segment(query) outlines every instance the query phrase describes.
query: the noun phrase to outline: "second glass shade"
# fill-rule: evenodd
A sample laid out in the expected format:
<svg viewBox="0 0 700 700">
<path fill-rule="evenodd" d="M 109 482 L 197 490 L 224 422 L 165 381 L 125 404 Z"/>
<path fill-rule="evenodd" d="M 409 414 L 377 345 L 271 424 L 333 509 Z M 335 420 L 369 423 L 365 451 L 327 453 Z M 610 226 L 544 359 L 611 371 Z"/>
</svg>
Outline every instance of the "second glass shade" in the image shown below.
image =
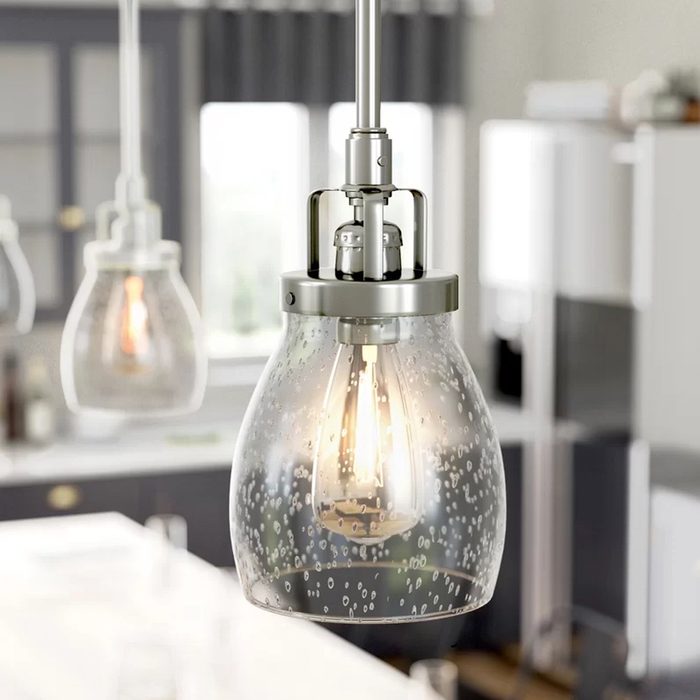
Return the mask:
<svg viewBox="0 0 700 700">
<path fill-rule="evenodd" d="M 17 224 L 11 219 L 9 199 L 0 194 L 0 335 L 13 335 L 26 333 L 31 330 L 34 319 L 36 303 L 34 282 L 29 265 L 19 243 Z"/>
<path fill-rule="evenodd" d="M 206 363 L 199 320 L 195 305 L 179 271 L 180 245 L 171 241 L 159 241 L 152 247 L 128 259 L 112 241 L 99 240 L 88 244 L 85 250 L 86 275 L 79 289 L 67 319 L 61 349 L 61 372 L 67 403 L 71 409 L 104 410 L 129 414 L 174 414 L 195 410 L 201 403 L 206 378 Z"/>
<path fill-rule="evenodd" d="M 290 314 L 281 348 L 271 359 L 245 417 L 234 458 L 231 492 L 231 528 L 237 567 L 247 599 L 259 606 L 277 612 L 333 622 L 390 622 L 432 619 L 466 612 L 482 606 L 491 598 L 500 565 L 505 531 L 505 486 L 500 448 L 488 410 L 473 373 L 455 339 L 449 314 L 398 319 L 398 342 L 380 345 L 353 345 L 337 342 L 338 319 Z"/>
</svg>

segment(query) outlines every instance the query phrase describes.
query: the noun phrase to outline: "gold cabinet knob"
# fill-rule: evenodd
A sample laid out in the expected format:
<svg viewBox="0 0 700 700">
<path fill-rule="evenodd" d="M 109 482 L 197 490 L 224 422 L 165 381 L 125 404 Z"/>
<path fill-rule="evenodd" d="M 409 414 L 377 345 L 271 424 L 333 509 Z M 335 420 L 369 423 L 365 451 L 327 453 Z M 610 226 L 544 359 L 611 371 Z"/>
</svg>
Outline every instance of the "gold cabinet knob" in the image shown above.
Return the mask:
<svg viewBox="0 0 700 700">
<path fill-rule="evenodd" d="M 77 486 L 68 484 L 60 484 L 53 487 L 48 491 L 47 498 L 47 502 L 50 508 L 59 511 L 66 511 L 74 509 L 82 500 L 82 495 L 80 490 Z"/>
<path fill-rule="evenodd" d="M 70 205 L 62 208 L 58 216 L 58 221 L 59 225 L 64 231 L 73 232 L 77 231 L 84 226 L 86 222 L 86 218 L 84 210 L 80 207 L 76 205 Z"/>
</svg>

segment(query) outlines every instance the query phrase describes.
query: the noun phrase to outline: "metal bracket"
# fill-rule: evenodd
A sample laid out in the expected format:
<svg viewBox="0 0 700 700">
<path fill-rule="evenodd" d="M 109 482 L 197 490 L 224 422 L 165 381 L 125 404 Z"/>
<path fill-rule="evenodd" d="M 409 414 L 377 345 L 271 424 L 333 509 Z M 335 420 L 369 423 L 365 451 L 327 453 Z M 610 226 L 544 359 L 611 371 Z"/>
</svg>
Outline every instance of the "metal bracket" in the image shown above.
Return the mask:
<svg viewBox="0 0 700 700">
<path fill-rule="evenodd" d="M 320 209 L 323 196 L 334 192 L 345 193 L 344 189 L 336 188 L 323 188 L 311 193 L 308 200 L 307 264 L 307 270 L 309 277 L 318 279 L 320 270 Z M 427 269 L 427 203 L 425 195 L 417 189 L 394 189 L 393 193 L 407 192 L 412 196 L 414 213 L 414 258 L 412 267 L 415 278 L 421 278 Z M 374 202 L 378 199 L 383 200 L 387 193 L 374 191 L 363 193 L 363 200 L 370 198 Z M 381 244 L 381 227 L 379 240 Z M 379 253 L 381 262 L 382 258 L 380 249 Z M 381 217 L 381 225 L 383 225 L 383 217 Z"/>
<path fill-rule="evenodd" d="M 428 263 L 427 257 L 428 245 L 427 238 L 428 234 L 427 227 L 427 199 L 425 195 L 422 191 L 415 189 L 399 189 L 398 192 L 409 192 L 413 198 L 414 212 L 414 263 L 413 267 L 416 277 L 421 277 L 427 269 Z"/>
<path fill-rule="evenodd" d="M 314 191 L 310 194 L 308 200 L 308 224 L 307 247 L 307 271 L 309 276 L 313 278 L 319 278 L 320 262 L 320 205 L 323 195 L 333 192 L 342 192 L 337 188 L 325 188 Z"/>
<path fill-rule="evenodd" d="M 368 192 L 362 192 L 363 200 L 363 224 L 364 232 L 363 255 L 363 280 L 380 281 L 384 279 L 383 232 L 384 222 L 384 193 L 372 191 Z"/>
</svg>

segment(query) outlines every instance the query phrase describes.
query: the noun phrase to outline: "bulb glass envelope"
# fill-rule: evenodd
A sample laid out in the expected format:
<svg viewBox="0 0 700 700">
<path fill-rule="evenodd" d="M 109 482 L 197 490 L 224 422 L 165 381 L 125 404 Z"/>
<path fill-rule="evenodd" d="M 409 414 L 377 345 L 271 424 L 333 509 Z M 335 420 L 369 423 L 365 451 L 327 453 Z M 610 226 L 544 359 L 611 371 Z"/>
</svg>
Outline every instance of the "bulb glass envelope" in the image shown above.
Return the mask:
<svg viewBox="0 0 700 700">
<path fill-rule="evenodd" d="M 405 317 L 394 320 L 398 328 L 391 344 L 355 346 L 338 341 L 338 318 L 286 313 L 286 328 L 281 347 L 270 360 L 247 413 L 235 455 L 232 483 L 232 536 L 238 571 L 247 598 L 258 606 L 278 612 L 335 622 L 406 622 L 444 617 L 477 609 L 491 598 L 500 566 L 505 526 L 505 489 L 501 453 L 489 412 L 473 372 L 454 337 L 451 314 Z M 355 432 L 349 449 L 357 452 L 350 467 L 347 459 L 350 428 Z M 357 413 L 347 401 L 363 404 Z M 361 425 L 347 425 L 357 417 Z"/>
<path fill-rule="evenodd" d="M 7 198 L 0 194 L 0 336 L 23 334 L 29 332 L 33 325 L 36 303 L 34 281 L 28 263 L 19 243 L 17 225 L 11 217 L 10 204 Z"/>
<path fill-rule="evenodd" d="M 180 245 L 174 242 L 161 239 L 159 209 L 149 201 L 139 217 L 130 212 L 123 222 L 113 207 L 102 208 L 97 240 L 86 244 L 84 255 L 86 272 L 66 321 L 61 348 L 61 373 L 67 403 L 72 410 L 100 410 L 131 415 L 161 415 L 185 413 L 197 409 L 201 403 L 206 381 L 206 361 L 199 318 L 194 302 L 180 273 Z M 111 237 L 103 230 L 111 226 Z"/>
</svg>

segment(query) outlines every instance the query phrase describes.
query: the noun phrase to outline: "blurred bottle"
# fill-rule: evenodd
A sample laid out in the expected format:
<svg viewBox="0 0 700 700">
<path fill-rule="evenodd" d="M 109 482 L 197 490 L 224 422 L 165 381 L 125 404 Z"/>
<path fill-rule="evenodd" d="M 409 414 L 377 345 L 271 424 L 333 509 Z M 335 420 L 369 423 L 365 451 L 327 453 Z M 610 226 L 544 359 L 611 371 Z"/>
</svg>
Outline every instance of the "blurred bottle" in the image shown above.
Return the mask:
<svg viewBox="0 0 700 700">
<path fill-rule="evenodd" d="M 425 699 L 436 700 L 440 697 L 444 700 L 457 700 L 459 687 L 458 667 L 451 661 L 440 659 L 426 659 L 412 663 L 409 673 L 410 677 L 425 690 Z"/>
<path fill-rule="evenodd" d="M 149 517 L 145 523 L 145 527 L 157 533 L 168 545 L 177 549 L 187 550 L 187 539 L 188 535 L 187 522 L 185 518 L 176 514 L 156 514 Z"/>
<path fill-rule="evenodd" d="M 696 70 L 691 68 L 680 69 L 671 74 L 671 84 L 675 91 L 684 99 L 684 108 L 683 121 L 686 123 L 696 123 L 700 122 L 700 100 L 698 74 Z"/>
<path fill-rule="evenodd" d="M 160 596 L 177 587 L 177 575 L 179 558 L 178 550 L 187 550 L 187 522 L 182 516 L 174 514 L 156 514 L 148 518 L 145 523 L 146 528 L 155 532 L 159 537 L 159 546 L 152 559 L 152 565 L 153 585 Z"/>
<path fill-rule="evenodd" d="M 3 411 L 5 423 L 5 438 L 7 443 L 15 443 L 21 441 L 24 436 L 24 400 L 20 378 L 18 357 L 14 351 L 9 351 L 4 355 L 3 370 Z"/>
<path fill-rule="evenodd" d="M 673 77 L 656 70 L 645 70 L 636 79 L 626 85 L 622 91 L 620 103 L 620 116 L 623 123 L 631 128 L 636 128 L 639 124 L 649 122 L 653 123 L 662 122 L 679 122 L 683 120 L 686 107 L 685 97 L 678 92 L 677 87 L 673 82 Z"/>
<path fill-rule="evenodd" d="M 36 355 L 27 364 L 24 418 L 24 429 L 26 441 L 36 445 L 45 445 L 51 442 L 55 436 L 56 428 L 56 421 L 55 408 L 47 366 L 42 357 Z"/>
<path fill-rule="evenodd" d="M 620 109 L 620 116 L 623 123 L 630 127 L 635 127 L 644 122 L 675 122 L 696 123 L 700 122 L 700 91 L 697 71 L 692 68 L 682 68 L 663 73 L 657 70 L 645 70 L 638 78 L 626 85 L 621 94 Z"/>
<path fill-rule="evenodd" d="M 700 98 L 693 96 L 688 98 L 685 111 L 684 120 L 685 123 L 691 123 L 695 124 L 700 123 Z"/>
</svg>

